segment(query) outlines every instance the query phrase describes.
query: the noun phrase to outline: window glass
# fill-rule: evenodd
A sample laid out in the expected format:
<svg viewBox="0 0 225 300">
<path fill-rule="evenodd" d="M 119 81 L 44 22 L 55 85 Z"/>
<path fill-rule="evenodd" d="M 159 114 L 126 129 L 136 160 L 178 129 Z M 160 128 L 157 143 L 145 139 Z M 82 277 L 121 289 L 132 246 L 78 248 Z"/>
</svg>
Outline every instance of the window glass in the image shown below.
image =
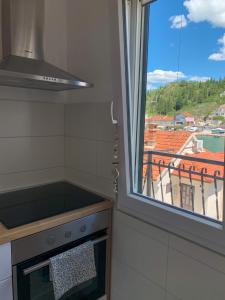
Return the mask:
<svg viewBox="0 0 225 300">
<path fill-rule="evenodd" d="M 141 128 L 139 144 L 139 173 L 137 177 L 138 184 L 136 192 L 150 198 L 200 216 L 221 222 L 223 217 L 224 151 L 225 125 L 225 1 L 185 0 L 157 0 L 149 5 L 148 23 L 148 40 L 144 45 L 148 55 L 146 70 L 146 92 L 142 100 L 146 105 L 141 117 Z"/>
</svg>

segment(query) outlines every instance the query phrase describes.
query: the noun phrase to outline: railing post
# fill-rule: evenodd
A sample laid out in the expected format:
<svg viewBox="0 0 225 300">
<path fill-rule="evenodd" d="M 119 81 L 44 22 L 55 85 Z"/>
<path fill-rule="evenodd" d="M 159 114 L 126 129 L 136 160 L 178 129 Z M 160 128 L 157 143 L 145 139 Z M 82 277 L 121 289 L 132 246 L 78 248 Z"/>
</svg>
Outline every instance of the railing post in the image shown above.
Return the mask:
<svg viewBox="0 0 225 300">
<path fill-rule="evenodd" d="M 220 172 L 219 170 L 215 170 L 214 175 L 214 185 L 215 189 L 216 201 L 216 208 L 217 220 L 219 220 L 219 206 L 218 193 L 217 178 L 217 176 L 220 176 Z"/>
<path fill-rule="evenodd" d="M 207 174 L 207 168 L 203 167 L 201 170 L 201 186 L 202 202 L 203 214 L 205 217 L 206 213 L 205 205 L 205 201 L 204 192 L 205 194 L 204 187 L 204 180 L 203 176 L 204 178 L 204 173 Z"/>
<path fill-rule="evenodd" d="M 147 161 L 147 170 L 146 174 L 147 180 L 147 193 L 146 191 L 147 196 L 151 197 L 151 186 L 152 170 L 152 156 L 151 152 L 148 152 Z"/>
</svg>

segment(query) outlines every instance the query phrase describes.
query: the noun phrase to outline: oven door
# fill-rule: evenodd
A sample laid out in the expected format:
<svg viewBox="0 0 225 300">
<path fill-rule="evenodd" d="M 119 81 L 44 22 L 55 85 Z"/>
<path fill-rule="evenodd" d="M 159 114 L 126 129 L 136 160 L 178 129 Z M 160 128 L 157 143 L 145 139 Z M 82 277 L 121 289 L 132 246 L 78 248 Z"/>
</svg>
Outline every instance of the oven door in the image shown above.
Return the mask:
<svg viewBox="0 0 225 300">
<path fill-rule="evenodd" d="M 52 284 L 49 271 L 49 258 L 53 256 L 73 248 L 85 242 L 90 239 L 85 238 L 81 240 L 55 250 L 50 253 L 42 255 L 41 256 L 19 264 L 13 267 L 14 300 L 54 300 L 53 284 Z M 96 277 L 74 288 L 64 295 L 60 300 L 87 300 L 106 299 L 106 264 L 107 260 L 106 256 L 107 248 L 107 236 L 103 234 L 103 236 L 91 238 L 94 244 L 96 269 L 97 275 Z"/>
</svg>

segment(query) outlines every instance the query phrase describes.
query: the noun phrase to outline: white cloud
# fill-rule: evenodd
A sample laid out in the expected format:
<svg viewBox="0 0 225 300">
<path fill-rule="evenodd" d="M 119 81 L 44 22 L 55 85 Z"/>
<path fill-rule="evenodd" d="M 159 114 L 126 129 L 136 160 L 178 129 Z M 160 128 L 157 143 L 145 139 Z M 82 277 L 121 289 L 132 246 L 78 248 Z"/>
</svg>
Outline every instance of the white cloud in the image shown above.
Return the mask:
<svg viewBox="0 0 225 300">
<path fill-rule="evenodd" d="M 211 79 L 209 78 L 211 77 L 207 77 L 201 76 L 203 77 L 199 76 L 193 76 L 189 78 L 190 81 L 201 82 L 205 82 Z"/>
<path fill-rule="evenodd" d="M 161 83 L 163 84 L 172 82 L 177 80 L 178 79 L 184 79 L 186 76 L 181 72 L 171 71 L 159 70 L 157 69 L 152 72 L 148 72 L 147 77 L 147 82 L 151 84 L 157 83 Z"/>
<path fill-rule="evenodd" d="M 187 21 L 186 17 L 183 15 L 178 15 L 170 17 L 170 19 L 168 20 L 170 20 L 172 24 L 171 23 L 171 28 L 176 29 L 180 29 L 186 27 L 188 22 Z"/>
<path fill-rule="evenodd" d="M 216 27 L 220 27 L 225 28 L 225 1 L 223 0 L 185 0 L 184 5 L 188 11 L 188 15 L 187 16 L 190 21 L 197 23 L 206 21 Z"/>
<path fill-rule="evenodd" d="M 218 61 L 225 61 L 225 35 L 224 33 L 223 37 L 218 40 L 218 44 L 221 45 L 220 50 L 219 48 L 219 52 L 214 53 L 209 56 L 210 61 L 211 60 Z"/>
<path fill-rule="evenodd" d="M 170 71 L 156 69 L 156 70 L 147 73 L 147 90 L 152 90 L 164 85 L 174 82 L 178 80 L 186 80 L 200 82 L 205 82 L 210 79 L 210 77 L 202 76 L 190 76 L 186 75 L 182 72 Z"/>
</svg>

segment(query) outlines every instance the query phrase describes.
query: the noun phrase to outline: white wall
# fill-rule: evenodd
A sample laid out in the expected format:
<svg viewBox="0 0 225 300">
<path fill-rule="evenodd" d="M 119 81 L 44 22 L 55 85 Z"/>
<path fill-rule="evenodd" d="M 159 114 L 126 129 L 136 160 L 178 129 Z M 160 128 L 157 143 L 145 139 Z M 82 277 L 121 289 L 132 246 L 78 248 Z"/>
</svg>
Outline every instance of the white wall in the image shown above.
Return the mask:
<svg viewBox="0 0 225 300">
<path fill-rule="evenodd" d="M 65 173 L 67 180 L 71 181 L 90 189 L 98 193 L 103 194 L 111 198 L 113 197 L 112 188 L 112 150 L 114 130 L 111 124 L 110 115 L 110 107 L 109 103 L 80 103 L 78 104 L 66 105 L 65 112 L 65 154 L 66 159 L 65 164 Z"/>
<path fill-rule="evenodd" d="M 138 299 L 145 300 L 174 300 L 178 299 L 183 300 L 223 300 L 225 293 L 225 258 L 221 256 L 196 245 L 157 228 L 139 221 L 120 212 L 116 211 L 114 215 L 114 228 L 113 263 L 112 300 L 134 300 Z"/>
<path fill-rule="evenodd" d="M 0 191 L 15 189 L 32 185 L 55 181 L 64 178 L 64 106 L 60 104 L 43 103 L 2 100 L 0 102 Z"/>
</svg>

